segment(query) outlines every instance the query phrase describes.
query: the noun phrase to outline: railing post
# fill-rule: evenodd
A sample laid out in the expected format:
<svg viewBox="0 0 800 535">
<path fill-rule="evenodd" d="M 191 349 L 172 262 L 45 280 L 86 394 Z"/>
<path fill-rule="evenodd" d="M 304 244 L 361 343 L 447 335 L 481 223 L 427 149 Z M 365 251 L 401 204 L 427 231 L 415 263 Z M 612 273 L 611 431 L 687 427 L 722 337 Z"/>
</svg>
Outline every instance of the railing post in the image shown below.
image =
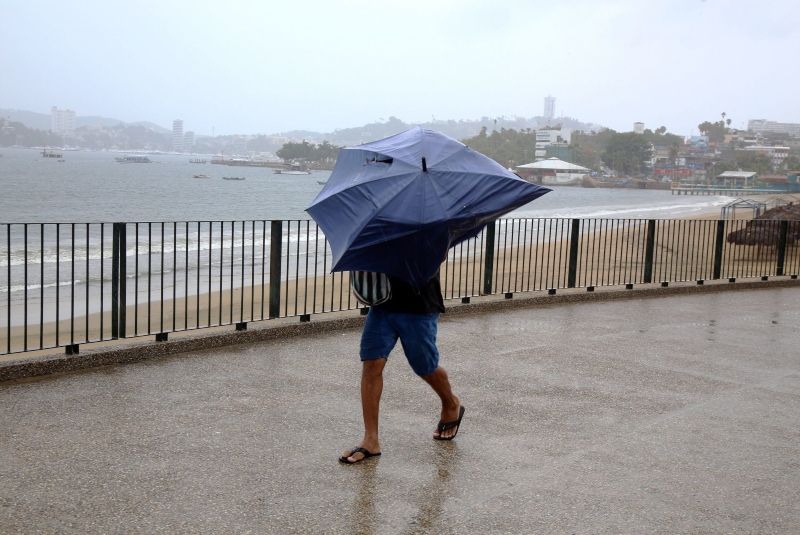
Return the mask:
<svg viewBox="0 0 800 535">
<path fill-rule="evenodd" d="M 644 283 L 652 283 L 652 278 L 654 255 L 655 240 L 656 224 L 656 220 L 648 220 L 647 229 L 645 258 L 644 275 Z"/>
<path fill-rule="evenodd" d="M 486 239 L 484 254 L 484 270 L 483 295 L 492 295 L 492 286 L 494 259 L 494 253 L 496 229 L 496 221 L 492 221 L 487 226 L 485 231 Z"/>
<path fill-rule="evenodd" d="M 126 232 L 127 227 L 125 223 L 113 223 L 112 268 L 112 298 L 111 309 L 112 339 L 125 338 L 126 334 Z"/>
<path fill-rule="evenodd" d="M 127 247 L 126 243 L 127 233 L 127 223 L 119 223 L 120 228 L 119 239 L 120 248 L 119 249 L 119 338 L 126 338 L 126 322 L 127 300 L 127 265 L 126 261 L 127 255 Z M 138 249 L 136 253 L 138 256 Z M 138 276 L 138 273 L 134 276 Z"/>
<path fill-rule="evenodd" d="M 572 219 L 571 224 L 571 232 L 569 258 L 568 275 L 567 288 L 576 288 L 577 270 L 580 233 L 580 219 Z"/>
<path fill-rule="evenodd" d="M 280 295 L 281 273 L 282 247 L 282 221 L 271 221 L 270 269 L 269 314 L 269 318 L 271 319 L 280 317 Z"/>
<path fill-rule="evenodd" d="M 112 339 L 119 339 L 119 277 L 120 249 L 120 223 L 113 223 L 112 230 L 112 269 L 111 292 L 111 331 Z"/>
<path fill-rule="evenodd" d="M 776 275 L 781 277 L 784 273 L 784 265 L 788 231 L 788 221 L 780 221 L 780 230 L 777 257 Z"/>
<path fill-rule="evenodd" d="M 721 277 L 723 253 L 725 240 L 725 220 L 717 220 L 717 227 L 714 258 L 713 279 L 720 279 Z"/>
</svg>

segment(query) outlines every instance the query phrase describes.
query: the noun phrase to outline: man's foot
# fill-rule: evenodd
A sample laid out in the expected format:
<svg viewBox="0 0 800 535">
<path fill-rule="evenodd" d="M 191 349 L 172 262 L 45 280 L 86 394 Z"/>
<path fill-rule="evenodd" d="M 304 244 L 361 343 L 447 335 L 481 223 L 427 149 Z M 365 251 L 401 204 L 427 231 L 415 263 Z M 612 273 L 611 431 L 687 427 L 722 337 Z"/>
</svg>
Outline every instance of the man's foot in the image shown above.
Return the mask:
<svg viewBox="0 0 800 535">
<path fill-rule="evenodd" d="M 339 459 L 340 462 L 348 464 L 354 464 L 371 457 L 381 456 L 381 451 L 372 452 L 366 448 L 359 446 L 351 449 L 351 450 L 343 452 Z"/>
<path fill-rule="evenodd" d="M 440 420 L 432 437 L 437 440 L 452 440 L 457 434 L 465 409 L 461 404 L 459 398 L 454 396 L 456 403 L 452 409 L 442 409 Z"/>
</svg>

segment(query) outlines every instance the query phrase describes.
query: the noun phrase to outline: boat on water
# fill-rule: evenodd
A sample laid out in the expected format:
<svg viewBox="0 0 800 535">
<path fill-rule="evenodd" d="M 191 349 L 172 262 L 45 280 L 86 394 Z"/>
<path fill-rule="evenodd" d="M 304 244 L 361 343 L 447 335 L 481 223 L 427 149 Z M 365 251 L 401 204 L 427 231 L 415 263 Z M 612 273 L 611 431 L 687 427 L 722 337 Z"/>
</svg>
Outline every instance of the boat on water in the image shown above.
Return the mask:
<svg viewBox="0 0 800 535">
<path fill-rule="evenodd" d="M 213 178 L 209 175 L 205 174 L 197 174 L 193 175 L 193 178 L 202 179 L 208 179 Z"/>
<path fill-rule="evenodd" d="M 278 174 L 291 175 L 308 175 L 312 172 L 305 167 L 298 164 L 292 164 L 290 168 L 286 169 L 275 169 L 274 173 Z"/>
<path fill-rule="evenodd" d="M 321 185 L 323 185 L 327 184 L 327 181 L 323 181 L 317 180 L 317 183 Z"/>
<path fill-rule="evenodd" d="M 124 156 L 122 157 L 115 157 L 115 160 L 120 163 L 153 163 L 147 156 Z"/>
<path fill-rule="evenodd" d="M 64 162 L 67 160 L 63 159 L 59 159 L 58 162 Z"/>
<path fill-rule="evenodd" d="M 244 180 L 247 178 L 245 177 L 223 177 L 223 180 L 233 180 L 237 181 L 240 180 Z"/>
</svg>

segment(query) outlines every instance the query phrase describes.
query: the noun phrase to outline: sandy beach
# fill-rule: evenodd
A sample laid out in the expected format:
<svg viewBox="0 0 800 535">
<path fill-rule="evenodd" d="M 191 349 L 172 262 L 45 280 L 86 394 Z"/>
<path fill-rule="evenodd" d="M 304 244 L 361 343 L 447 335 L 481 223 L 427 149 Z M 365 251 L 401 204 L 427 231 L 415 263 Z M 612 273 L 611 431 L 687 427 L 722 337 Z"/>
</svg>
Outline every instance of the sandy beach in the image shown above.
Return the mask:
<svg viewBox="0 0 800 535">
<path fill-rule="evenodd" d="M 492 294 L 509 294 L 567 287 L 570 219 L 556 220 L 502 220 L 498 225 L 500 239 L 495 244 L 493 273 L 491 278 Z M 126 336 L 149 336 L 164 332 L 185 331 L 189 332 L 233 324 L 260 321 L 269 316 L 269 285 L 257 285 L 226 289 L 159 301 L 138 304 L 127 302 Z M 647 220 L 598 220 L 584 219 L 579 242 L 576 287 L 609 286 L 644 282 Z M 713 245 L 720 213 L 716 210 L 691 219 L 661 220 L 657 222 L 652 281 L 690 281 L 712 278 L 714 253 Z M 284 280 L 281 285 L 280 316 L 296 319 L 299 315 L 339 312 L 351 314 L 361 307 L 349 291 L 349 277 L 341 273 L 313 276 L 301 272 L 298 279 Z M 55 322 L 12 327 L 10 340 L 12 353 L 28 348 L 48 347 L 93 341 L 93 347 L 113 342 L 98 342 L 111 337 L 111 313 L 107 312 L 60 319 L 57 330 Z M 442 267 L 442 288 L 446 300 L 478 297 L 484 294 L 485 267 L 482 243 L 472 242 L 453 249 Z M 775 263 L 775 253 L 746 246 L 725 246 L 724 260 L 729 272 L 722 276 L 753 277 L 768 272 Z M 738 210 L 736 220 L 727 223 L 729 228 L 741 228 L 753 214 Z M 791 248 L 787 265 L 797 265 L 797 248 Z M 19 353 L 0 356 L 3 361 L 20 357 Z M 757 196 L 755 201 L 770 202 L 771 198 Z M 42 351 L 27 352 L 31 357 Z"/>
</svg>

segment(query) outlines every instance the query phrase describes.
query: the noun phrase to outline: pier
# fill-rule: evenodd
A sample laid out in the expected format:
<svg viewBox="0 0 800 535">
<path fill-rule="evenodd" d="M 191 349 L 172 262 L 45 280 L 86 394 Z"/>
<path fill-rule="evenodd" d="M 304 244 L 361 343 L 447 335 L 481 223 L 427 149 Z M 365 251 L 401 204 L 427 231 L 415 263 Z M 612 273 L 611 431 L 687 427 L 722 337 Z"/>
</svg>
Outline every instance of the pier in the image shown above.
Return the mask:
<svg viewBox="0 0 800 535">
<path fill-rule="evenodd" d="M 213 157 L 210 163 L 213 164 L 218 164 L 232 166 L 257 167 L 276 168 L 284 168 L 287 166 L 280 162 L 272 161 L 258 160 L 230 159 L 226 160 L 222 158 Z"/>
<path fill-rule="evenodd" d="M 671 188 L 672 195 L 723 195 L 734 196 L 764 194 L 775 194 L 788 193 L 788 190 L 784 188 L 779 189 L 767 188 L 736 188 L 720 186 L 683 186 Z"/>
</svg>

